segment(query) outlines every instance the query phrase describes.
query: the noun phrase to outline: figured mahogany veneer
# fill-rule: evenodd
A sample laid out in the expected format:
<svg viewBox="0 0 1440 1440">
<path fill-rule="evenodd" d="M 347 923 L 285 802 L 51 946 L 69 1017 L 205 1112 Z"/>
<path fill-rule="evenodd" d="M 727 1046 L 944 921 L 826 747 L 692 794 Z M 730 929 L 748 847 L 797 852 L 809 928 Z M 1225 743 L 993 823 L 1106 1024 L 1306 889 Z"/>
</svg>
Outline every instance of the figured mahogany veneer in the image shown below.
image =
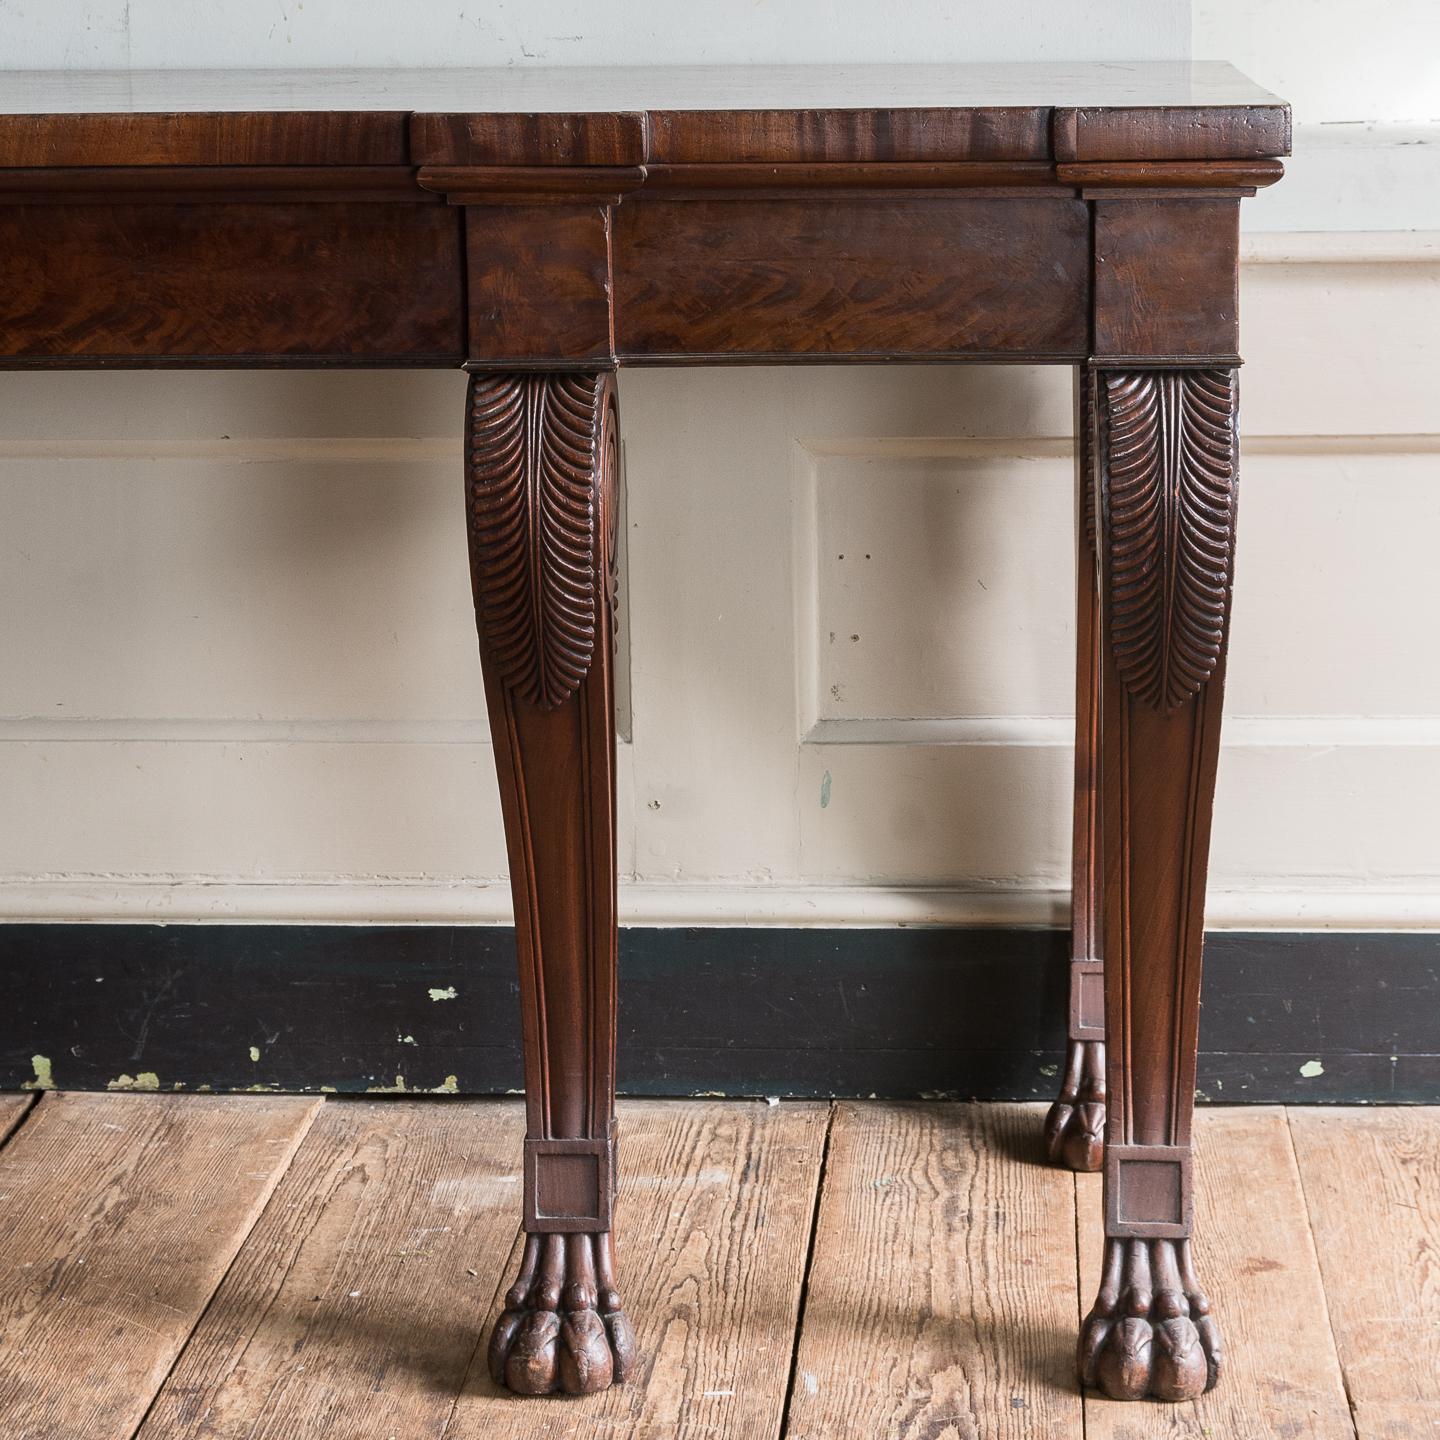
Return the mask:
<svg viewBox="0 0 1440 1440">
<path fill-rule="evenodd" d="M 628 358 L 803 358 L 967 355 L 1085 357 L 1090 221 L 1084 203 L 1064 196 L 1000 198 L 945 195 L 904 201 L 891 194 L 861 201 L 828 191 L 805 199 L 660 198 L 618 208 L 613 239 L 617 344 Z"/>
<path fill-rule="evenodd" d="M 1077 704 L 1070 1050 L 1044 1140 L 1053 1161 L 1106 1173 L 1104 1279 L 1079 1339 L 1079 1376 L 1119 1398 L 1193 1399 L 1218 1379 L 1222 1347 L 1193 1255 L 1192 1114 L 1205 886 L 1237 529 L 1238 204 L 1279 177 L 1290 134 L 1288 108 L 1224 66 L 1107 65 L 622 71 L 0 76 L 0 365 L 426 365 L 470 369 L 464 489 L 473 593 L 515 897 L 527 1102 L 523 1257 L 488 1348 L 492 1378 L 520 1393 L 596 1391 L 631 1374 L 637 1354 L 614 1274 L 615 787 L 612 655 L 619 364 L 993 359 L 1071 364 L 1077 376 Z"/>
<path fill-rule="evenodd" d="M 155 201 L 141 203 L 0 205 L 0 246 L 6 282 L 0 286 L 0 356 L 13 361 L 133 363 L 137 357 L 174 363 L 457 364 L 464 358 L 460 229 L 456 216 L 442 207 L 347 201 L 319 204 Z"/>
</svg>

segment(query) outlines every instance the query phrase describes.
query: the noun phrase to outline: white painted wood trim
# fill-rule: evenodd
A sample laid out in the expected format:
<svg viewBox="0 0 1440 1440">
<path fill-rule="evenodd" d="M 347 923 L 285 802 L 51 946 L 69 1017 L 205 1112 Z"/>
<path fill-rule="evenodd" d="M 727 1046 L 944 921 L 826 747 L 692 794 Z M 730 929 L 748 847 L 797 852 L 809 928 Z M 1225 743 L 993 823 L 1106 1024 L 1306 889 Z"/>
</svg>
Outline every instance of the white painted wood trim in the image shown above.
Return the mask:
<svg viewBox="0 0 1440 1440">
<path fill-rule="evenodd" d="M 0 717 L 0 744 L 56 743 L 131 744 L 179 743 L 190 744 L 333 744 L 490 745 L 489 725 L 480 718 L 290 718 L 250 719 L 239 717 L 100 717 L 32 716 L 28 717 Z"/>
<path fill-rule="evenodd" d="M 796 441 L 797 449 L 812 462 L 818 458 L 886 459 L 1029 460 L 1070 460 L 1073 455 L 1073 438 L 1066 436 L 950 437 L 946 436 L 852 437 L 813 437 Z M 1440 453 L 1440 432 L 1413 433 L 1243 434 L 1241 438 L 1241 453 L 1248 456 L 1399 455 Z M 798 470 L 797 484 L 814 488 L 815 477 Z M 1073 484 L 1073 477 L 1067 472 L 1063 482 Z"/>
<path fill-rule="evenodd" d="M 139 875 L 127 877 L 12 877 L 0 879 L 0 922 L 141 923 L 223 922 L 301 924 L 508 924 L 512 920 L 511 894 L 506 882 L 416 879 L 324 882 L 300 879 L 265 883 Z M 1069 892 L 1054 890 L 972 890 L 932 887 L 710 885 L 620 883 L 620 918 L 623 925 L 670 928 L 728 926 L 840 927 L 943 926 L 1065 926 L 1069 915 Z M 1206 921 L 1210 928 L 1355 931 L 1440 930 L 1440 889 L 1338 888 L 1219 890 L 1210 894 Z"/>
<path fill-rule="evenodd" d="M 944 718 L 901 718 L 824 719 L 813 722 L 802 743 L 815 745 L 846 744 L 937 745 L 1068 748 L 1074 744 L 1074 717 L 993 715 Z M 1326 749 L 1338 747 L 1401 748 L 1440 746 L 1440 715 L 1227 715 L 1223 721 L 1222 744 L 1223 748 Z"/>
<path fill-rule="evenodd" d="M 1241 264 L 1395 264 L 1440 263 L 1440 232 L 1412 230 L 1408 231 L 1321 231 L 1255 232 L 1241 235 Z"/>
</svg>

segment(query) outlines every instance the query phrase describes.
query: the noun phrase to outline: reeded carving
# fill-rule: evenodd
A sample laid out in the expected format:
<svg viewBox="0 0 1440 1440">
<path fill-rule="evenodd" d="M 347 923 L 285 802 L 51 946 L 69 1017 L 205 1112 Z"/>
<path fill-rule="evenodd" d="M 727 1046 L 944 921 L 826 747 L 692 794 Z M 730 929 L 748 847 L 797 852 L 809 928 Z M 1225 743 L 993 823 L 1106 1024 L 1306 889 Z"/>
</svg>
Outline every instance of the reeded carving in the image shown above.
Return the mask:
<svg viewBox="0 0 1440 1440">
<path fill-rule="evenodd" d="M 590 668 L 598 635 L 596 565 L 610 565 L 609 553 L 597 557 L 597 547 L 611 539 L 600 535 L 600 487 L 615 457 L 614 382 L 611 374 L 474 375 L 471 380 L 468 410 L 466 470 L 473 582 L 477 619 L 504 684 L 540 706 L 554 709 L 575 693 Z"/>
<path fill-rule="evenodd" d="M 1099 526 L 1097 490 L 1095 468 L 1095 397 L 1093 389 L 1089 384 L 1082 384 L 1077 410 L 1077 465 L 1079 481 L 1081 523 L 1092 564 L 1095 553 Z"/>
<path fill-rule="evenodd" d="M 1103 503 L 1106 511 L 1106 573 L 1109 632 L 1120 676 L 1130 694 L 1167 714 L 1199 691 L 1216 668 L 1222 650 L 1232 571 L 1236 485 L 1235 373 L 1227 369 L 1104 372 L 1100 389 Z"/>
</svg>

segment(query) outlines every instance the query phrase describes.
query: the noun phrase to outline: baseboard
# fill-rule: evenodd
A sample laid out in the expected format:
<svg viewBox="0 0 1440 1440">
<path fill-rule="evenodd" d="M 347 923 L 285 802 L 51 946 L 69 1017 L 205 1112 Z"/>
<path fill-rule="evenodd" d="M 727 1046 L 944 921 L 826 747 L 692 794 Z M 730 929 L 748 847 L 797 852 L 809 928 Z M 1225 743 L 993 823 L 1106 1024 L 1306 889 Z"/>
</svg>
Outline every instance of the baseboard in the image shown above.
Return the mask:
<svg viewBox="0 0 1440 1440">
<path fill-rule="evenodd" d="M 513 931 L 502 926 L 211 925 L 15 924 L 0 926 L 0 1087 L 508 1093 L 521 1086 Z M 1038 1099 L 1051 1095 L 1064 1046 L 1067 948 L 1063 931 L 1037 928 L 626 928 L 621 939 L 620 1086 L 625 1093 Z M 1212 932 L 1207 942 L 1199 1098 L 1218 1103 L 1383 1103 L 1440 1101 L 1440 935 L 1411 933 Z"/>
<path fill-rule="evenodd" d="M 401 876 L 323 880 L 292 878 L 265 882 L 227 877 L 6 876 L 0 880 L 0 924 L 224 924 L 294 928 L 510 925 L 513 898 L 506 880 Z M 665 929 L 767 927 L 831 930 L 917 926 L 994 929 L 1065 926 L 1071 905 L 1068 888 L 970 888 L 928 885 L 622 882 L 618 892 L 621 926 Z M 1440 886 L 1327 885 L 1298 888 L 1209 889 L 1206 922 L 1209 930 L 1236 930 L 1393 932 L 1440 929 Z"/>
</svg>

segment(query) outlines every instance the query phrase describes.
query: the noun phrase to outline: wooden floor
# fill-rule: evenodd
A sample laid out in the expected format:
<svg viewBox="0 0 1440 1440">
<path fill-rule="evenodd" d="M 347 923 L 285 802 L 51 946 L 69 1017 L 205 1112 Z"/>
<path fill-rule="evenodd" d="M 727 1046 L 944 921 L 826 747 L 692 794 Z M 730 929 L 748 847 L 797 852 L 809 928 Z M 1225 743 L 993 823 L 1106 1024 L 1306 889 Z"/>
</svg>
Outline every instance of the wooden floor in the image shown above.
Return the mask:
<svg viewBox="0 0 1440 1440">
<path fill-rule="evenodd" d="M 1440 1110 L 1208 1109 L 1197 1119 L 1201 1269 L 1224 1328 L 1228 1372 L 1220 1388 L 1194 1406 L 1122 1405 L 1077 1393 L 1070 1369 L 1073 1340 L 1099 1261 L 1100 1183 L 1036 1164 L 1042 1110 L 1016 1105 L 640 1102 L 623 1105 L 619 1278 L 646 1357 L 634 1382 L 591 1399 L 518 1400 L 493 1390 L 477 1347 L 516 1256 L 521 1110 L 512 1102 L 49 1093 L 0 1101 L 0 1362 L 0 1433 L 8 1440 L 343 1437 L 358 1440 L 556 1440 L 573 1437 L 993 1440 L 1076 1435 L 1092 1439 L 1440 1436 Z"/>
</svg>

